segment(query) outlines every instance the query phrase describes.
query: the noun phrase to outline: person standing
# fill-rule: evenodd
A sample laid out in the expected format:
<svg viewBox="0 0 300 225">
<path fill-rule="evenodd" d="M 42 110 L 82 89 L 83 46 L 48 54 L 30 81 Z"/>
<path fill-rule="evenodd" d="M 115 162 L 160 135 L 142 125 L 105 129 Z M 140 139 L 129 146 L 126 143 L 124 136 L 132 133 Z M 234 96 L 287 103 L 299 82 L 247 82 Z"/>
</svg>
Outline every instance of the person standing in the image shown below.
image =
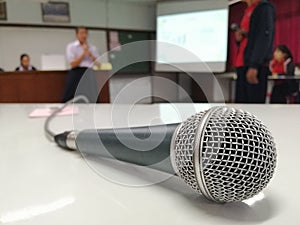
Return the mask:
<svg viewBox="0 0 300 225">
<path fill-rule="evenodd" d="M 62 102 L 66 102 L 72 99 L 76 95 L 83 95 L 87 97 L 90 102 L 96 102 L 97 100 L 98 93 L 95 76 L 91 68 L 94 64 L 98 66 L 101 64 L 97 60 L 99 54 L 97 48 L 93 45 L 87 42 L 88 36 L 88 32 L 87 28 L 83 27 L 77 27 L 76 30 L 76 40 L 68 44 L 66 48 L 66 54 L 67 60 L 71 68 L 68 73 L 63 96 Z"/>
<path fill-rule="evenodd" d="M 19 66 L 14 70 L 19 71 L 36 71 L 36 68 L 30 64 L 30 58 L 28 54 L 25 53 L 21 55 L 20 58 L 20 66 Z"/>
<path fill-rule="evenodd" d="M 239 47 L 236 60 L 236 67 L 237 77 L 235 95 L 235 103 L 265 103 L 267 88 L 267 80 L 270 73 L 268 65 L 272 57 L 275 27 L 275 10 L 273 5 L 267 0 L 241 0 L 248 5 L 247 6 L 240 24 L 240 28 L 235 33 L 236 41 Z"/>
</svg>

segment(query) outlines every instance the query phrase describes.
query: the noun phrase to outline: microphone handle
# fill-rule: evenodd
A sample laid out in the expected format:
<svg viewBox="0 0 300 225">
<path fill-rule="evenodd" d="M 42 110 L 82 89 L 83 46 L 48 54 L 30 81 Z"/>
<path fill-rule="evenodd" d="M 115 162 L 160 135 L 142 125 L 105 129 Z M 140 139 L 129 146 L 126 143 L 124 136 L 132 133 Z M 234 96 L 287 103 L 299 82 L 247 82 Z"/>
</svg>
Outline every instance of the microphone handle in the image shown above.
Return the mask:
<svg viewBox="0 0 300 225">
<path fill-rule="evenodd" d="M 179 124 L 169 124 L 167 125 L 162 125 L 142 127 L 126 128 L 110 129 L 84 130 L 79 132 L 76 138 L 76 144 L 77 148 L 81 153 L 110 158 L 138 165 L 145 166 L 172 174 L 175 174 L 170 157 L 170 146 L 172 141 L 172 137 Z M 150 149 L 145 149 L 149 146 L 154 146 Z"/>
</svg>

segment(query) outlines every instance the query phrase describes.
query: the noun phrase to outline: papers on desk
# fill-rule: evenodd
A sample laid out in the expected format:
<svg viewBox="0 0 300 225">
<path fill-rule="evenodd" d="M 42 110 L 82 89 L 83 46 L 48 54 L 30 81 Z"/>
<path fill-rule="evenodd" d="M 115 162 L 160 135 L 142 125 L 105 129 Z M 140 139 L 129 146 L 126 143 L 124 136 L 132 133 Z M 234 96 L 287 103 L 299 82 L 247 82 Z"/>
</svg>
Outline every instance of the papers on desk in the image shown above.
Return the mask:
<svg viewBox="0 0 300 225">
<path fill-rule="evenodd" d="M 112 64 L 110 63 L 101 63 L 100 67 L 96 65 L 93 66 L 93 69 L 96 70 L 112 70 Z"/>
<path fill-rule="evenodd" d="M 45 107 L 43 108 L 37 108 L 35 109 L 29 114 L 29 118 L 36 118 L 47 117 L 51 115 L 54 111 L 58 109 L 58 107 Z M 77 114 L 79 113 L 79 111 L 78 107 L 74 106 L 67 106 L 66 108 L 61 111 L 61 112 L 56 115 L 59 116 L 65 116 Z"/>
<path fill-rule="evenodd" d="M 283 75 L 278 74 L 270 76 L 275 79 L 281 79 L 286 78 L 286 75 Z"/>
</svg>

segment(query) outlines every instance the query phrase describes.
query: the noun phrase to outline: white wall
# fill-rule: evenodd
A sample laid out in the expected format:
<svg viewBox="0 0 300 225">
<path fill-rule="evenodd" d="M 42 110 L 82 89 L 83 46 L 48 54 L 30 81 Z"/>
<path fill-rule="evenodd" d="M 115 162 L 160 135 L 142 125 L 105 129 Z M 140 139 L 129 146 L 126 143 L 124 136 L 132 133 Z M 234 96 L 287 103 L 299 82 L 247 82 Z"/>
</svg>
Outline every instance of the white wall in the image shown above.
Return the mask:
<svg viewBox="0 0 300 225">
<path fill-rule="evenodd" d="M 146 3 L 142 4 L 137 2 L 131 2 L 104 0 L 63 0 L 69 3 L 70 7 L 71 21 L 70 23 L 60 23 L 54 25 L 67 25 L 74 26 L 81 25 L 104 28 L 111 28 L 145 30 L 155 31 L 155 24 L 156 8 L 154 4 Z M 50 24 L 42 22 L 41 5 L 42 1 L 34 0 L 6 0 L 7 8 L 7 21 L 0 21 L 0 23 L 38 24 L 43 25 Z"/>
<path fill-rule="evenodd" d="M 107 27 L 119 28 L 130 29 L 136 29 L 156 31 L 156 5 L 143 4 L 123 2 L 119 2 L 110 2 L 109 4 L 108 19 L 108 23 Z"/>
<path fill-rule="evenodd" d="M 142 74 L 135 74 L 129 75 L 122 74 L 118 75 L 114 75 L 110 80 L 110 99 L 111 103 L 133 104 L 137 103 L 141 103 L 145 104 L 148 103 L 152 103 L 152 80 L 151 82 L 152 77 L 150 75 Z"/>
</svg>

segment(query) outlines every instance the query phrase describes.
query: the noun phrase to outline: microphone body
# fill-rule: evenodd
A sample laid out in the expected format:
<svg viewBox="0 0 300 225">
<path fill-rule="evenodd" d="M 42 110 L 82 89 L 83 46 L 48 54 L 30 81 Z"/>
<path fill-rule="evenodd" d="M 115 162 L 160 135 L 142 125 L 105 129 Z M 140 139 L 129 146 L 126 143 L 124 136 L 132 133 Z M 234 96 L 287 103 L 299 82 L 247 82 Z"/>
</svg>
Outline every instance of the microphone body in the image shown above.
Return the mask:
<svg viewBox="0 0 300 225">
<path fill-rule="evenodd" d="M 94 130 L 85 130 L 78 133 L 71 131 L 55 136 L 55 140 L 58 145 L 65 148 L 77 150 L 84 154 L 95 155 L 114 159 L 149 167 L 172 174 L 176 173 L 189 186 L 194 190 L 209 199 L 216 202 L 225 202 L 242 201 L 257 194 L 267 186 L 275 171 L 277 156 L 274 140 L 270 132 L 263 123 L 250 113 L 240 110 L 224 106 L 220 106 L 195 114 L 182 123 L 149 127 Z"/>
<path fill-rule="evenodd" d="M 76 143 L 77 147 L 82 154 L 86 154 L 110 158 L 142 166 L 146 166 L 155 169 L 172 174 L 175 174 L 170 158 L 170 147 L 173 135 L 179 124 L 171 124 L 167 125 L 161 125 L 148 127 L 121 128 L 111 129 L 86 130 L 79 132 L 76 138 Z M 165 133 L 161 131 L 165 129 Z"/>
<path fill-rule="evenodd" d="M 232 31 L 236 31 L 240 29 L 240 26 L 238 24 L 234 23 L 232 23 L 230 27 Z"/>
</svg>

